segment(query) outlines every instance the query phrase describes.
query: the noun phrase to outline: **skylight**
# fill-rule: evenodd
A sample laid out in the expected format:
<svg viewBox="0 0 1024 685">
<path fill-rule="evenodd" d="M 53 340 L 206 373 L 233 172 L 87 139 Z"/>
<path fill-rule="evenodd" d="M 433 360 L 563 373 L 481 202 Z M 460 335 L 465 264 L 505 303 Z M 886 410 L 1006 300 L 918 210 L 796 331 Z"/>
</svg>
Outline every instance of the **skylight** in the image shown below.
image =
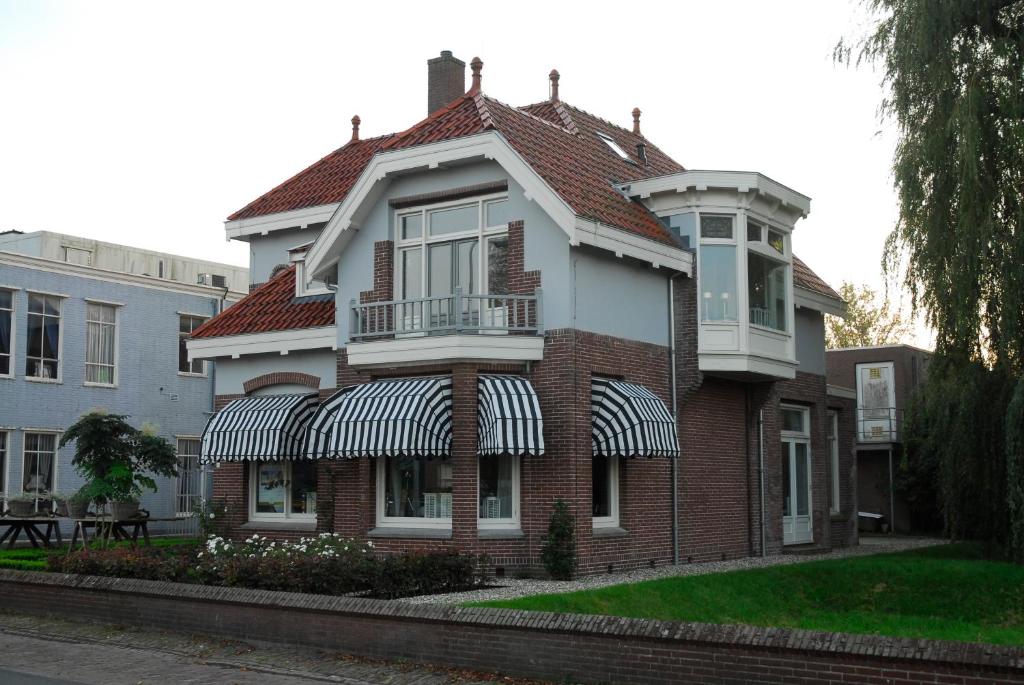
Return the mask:
<svg viewBox="0 0 1024 685">
<path fill-rule="evenodd" d="M 621 158 L 628 161 L 631 159 L 627 154 L 611 137 L 604 133 L 600 132 L 596 132 L 596 135 L 607 144 L 609 148 L 617 154 Z"/>
</svg>

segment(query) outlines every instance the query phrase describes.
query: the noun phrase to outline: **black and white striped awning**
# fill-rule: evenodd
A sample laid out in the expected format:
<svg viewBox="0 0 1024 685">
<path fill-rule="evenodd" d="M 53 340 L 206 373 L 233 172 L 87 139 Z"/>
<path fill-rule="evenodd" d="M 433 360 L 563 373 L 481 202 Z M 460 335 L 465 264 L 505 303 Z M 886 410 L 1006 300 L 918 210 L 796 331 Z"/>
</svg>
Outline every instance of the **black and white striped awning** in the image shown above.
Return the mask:
<svg viewBox="0 0 1024 685">
<path fill-rule="evenodd" d="M 343 389 L 324 402 L 309 425 L 305 449 L 306 456 L 312 458 L 344 458 L 388 456 L 415 456 L 436 457 L 450 454 L 452 431 L 452 382 L 449 376 L 382 380 Z"/>
<path fill-rule="evenodd" d="M 540 455 L 544 453 L 543 432 L 543 421 L 537 396 L 531 384 L 524 378 L 508 375 L 480 375 L 478 379 L 478 450 L 480 455 Z"/>
<path fill-rule="evenodd" d="M 660 398 L 642 385 L 615 380 L 594 378 L 592 382 L 591 400 L 592 414 L 592 443 L 594 456 L 621 457 L 646 456 L 677 457 L 679 452 L 676 424 L 672 415 Z"/>
<path fill-rule="evenodd" d="M 318 402 L 318 393 L 257 396 L 233 400 L 209 420 L 202 436 L 200 457 L 204 463 L 223 461 L 293 459 L 302 457 L 306 426 L 315 413 Z"/>
</svg>

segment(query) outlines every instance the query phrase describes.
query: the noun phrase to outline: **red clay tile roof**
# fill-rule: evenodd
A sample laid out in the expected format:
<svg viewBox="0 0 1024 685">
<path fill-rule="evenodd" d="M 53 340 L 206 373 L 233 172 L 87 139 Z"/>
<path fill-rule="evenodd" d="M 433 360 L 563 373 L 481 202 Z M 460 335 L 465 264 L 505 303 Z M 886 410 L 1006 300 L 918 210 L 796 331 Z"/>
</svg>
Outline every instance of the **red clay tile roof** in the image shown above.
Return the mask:
<svg viewBox="0 0 1024 685">
<path fill-rule="evenodd" d="M 238 302 L 193 331 L 191 338 L 204 338 L 329 326 L 335 323 L 335 297 L 295 299 L 295 265 L 280 270 L 269 280 Z"/>
<path fill-rule="evenodd" d="M 348 193 L 371 158 L 390 139 L 390 135 L 350 142 L 326 156 L 229 216 L 227 220 L 237 220 L 320 205 L 341 202 Z"/>
<path fill-rule="evenodd" d="M 833 289 L 820 277 L 807 266 L 804 262 L 794 255 L 793 260 L 793 278 L 794 286 L 803 288 L 841 301 L 841 296 Z"/>
</svg>

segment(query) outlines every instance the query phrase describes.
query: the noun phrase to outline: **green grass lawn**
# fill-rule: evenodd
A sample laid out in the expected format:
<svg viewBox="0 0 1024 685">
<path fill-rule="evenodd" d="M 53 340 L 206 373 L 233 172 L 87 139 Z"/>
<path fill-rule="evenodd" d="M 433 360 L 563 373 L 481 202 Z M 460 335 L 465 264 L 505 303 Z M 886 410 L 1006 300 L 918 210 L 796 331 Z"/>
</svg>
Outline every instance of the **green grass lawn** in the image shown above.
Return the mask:
<svg viewBox="0 0 1024 685">
<path fill-rule="evenodd" d="M 1001 644 L 1024 645 L 1024 567 L 983 559 L 974 545 L 954 544 L 899 553 L 811 562 L 752 570 L 687 577 L 669 578 L 586 591 L 471 604 L 477 606 L 730 624 L 747 624 Z"/>
<path fill-rule="evenodd" d="M 0 568 L 13 568 L 23 570 L 46 570 L 46 557 L 51 554 L 65 554 L 68 550 L 66 545 L 49 548 L 20 547 L 12 549 L 0 548 Z M 191 544 L 197 544 L 196 538 L 172 537 L 151 537 L 152 547 L 167 547 Z M 127 542 L 112 543 L 110 547 L 119 547 L 128 546 Z M 95 542 L 89 546 L 95 548 Z"/>
</svg>

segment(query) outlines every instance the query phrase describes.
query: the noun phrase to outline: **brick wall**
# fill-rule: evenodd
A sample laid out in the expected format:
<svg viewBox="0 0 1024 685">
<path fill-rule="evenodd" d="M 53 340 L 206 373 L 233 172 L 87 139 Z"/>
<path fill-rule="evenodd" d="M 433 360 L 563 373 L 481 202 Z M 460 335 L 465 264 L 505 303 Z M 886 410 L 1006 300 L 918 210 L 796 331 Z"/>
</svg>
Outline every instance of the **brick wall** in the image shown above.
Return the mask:
<svg viewBox="0 0 1024 685">
<path fill-rule="evenodd" d="M 746 626 L 728 626 L 596 616 L 562 615 L 505 610 L 416 605 L 376 600 L 317 596 L 128 579 L 63 575 L 0 569 L 6 610 L 27 614 L 199 633 L 232 639 L 284 643 L 377 659 L 402 660 L 560 682 L 650 684 L 784 682 L 845 683 L 943 683 L 975 685 L 1024 681 L 1024 648 Z"/>
</svg>

